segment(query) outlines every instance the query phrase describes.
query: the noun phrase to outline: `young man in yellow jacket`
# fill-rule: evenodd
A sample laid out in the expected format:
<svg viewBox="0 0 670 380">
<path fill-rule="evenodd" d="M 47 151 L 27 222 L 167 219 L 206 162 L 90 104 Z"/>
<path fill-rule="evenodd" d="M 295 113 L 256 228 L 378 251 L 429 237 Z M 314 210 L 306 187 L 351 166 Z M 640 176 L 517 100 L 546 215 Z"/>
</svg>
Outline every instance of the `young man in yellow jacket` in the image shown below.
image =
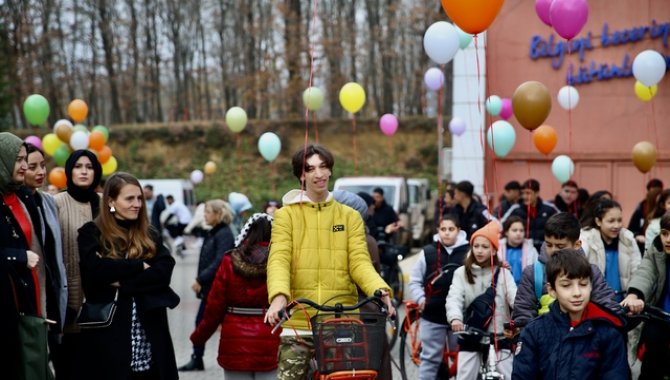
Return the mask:
<svg viewBox="0 0 670 380">
<path fill-rule="evenodd" d="M 389 287 L 374 269 L 367 249 L 364 223 L 359 213 L 353 209 L 336 202 L 328 189 L 329 182 L 334 164 L 334 158 L 326 148 L 319 145 L 309 145 L 294 154 L 292 159 L 293 173 L 300 181 L 302 189 L 289 191 L 282 199 L 283 207 L 276 212 L 273 225 L 270 252 L 267 269 L 268 294 L 270 306 L 265 317 L 266 322 L 274 325 L 280 321 L 280 312 L 287 304 L 289 299 L 306 298 L 321 304 L 355 304 L 357 300 L 356 284 L 369 296 L 380 288 L 390 313 L 395 313 L 390 301 Z M 298 312 L 284 325 L 279 352 L 277 378 L 283 380 L 306 379 L 313 348 L 313 341 L 306 317 L 303 312 Z"/>
</svg>

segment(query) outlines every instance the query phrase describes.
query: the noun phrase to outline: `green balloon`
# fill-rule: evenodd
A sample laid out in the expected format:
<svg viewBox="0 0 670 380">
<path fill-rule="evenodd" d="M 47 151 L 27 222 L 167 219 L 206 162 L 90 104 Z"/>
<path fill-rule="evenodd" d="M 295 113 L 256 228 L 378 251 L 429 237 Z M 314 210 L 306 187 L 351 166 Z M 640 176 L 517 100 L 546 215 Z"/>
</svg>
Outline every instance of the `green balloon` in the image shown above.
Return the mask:
<svg viewBox="0 0 670 380">
<path fill-rule="evenodd" d="M 59 146 L 56 151 L 55 151 L 53 156 L 54 160 L 58 166 L 63 167 L 64 167 L 69 156 L 71 152 L 70 151 L 67 145 L 63 144 L 63 145 Z"/>
<path fill-rule="evenodd" d="M 91 130 L 93 131 L 97 131 L 101 132 L 104 136 L 105 138 L 105 142 L 107 142 L 109 138 L 109 132 L 108 128 L 102 125 L 97 125 Z"/>
<path fill-rule="evenodd" d="M 88 128 L 85 125 L 81 124 L 75 124 L 73 128 L 73 133 L 79 131 L 86 132 L 84 133 L 89 134 Z"/>
<path fill-rule="evenodd" d="M 46 98 L 41 95 L 37 94 L 33 94 L 28 97 L 24 102 L 23 107 L 24 114 L 29 123 L 36 126 L 44 124 L 49 116 L 50 110 L 49 104 Z"/>
</svg>

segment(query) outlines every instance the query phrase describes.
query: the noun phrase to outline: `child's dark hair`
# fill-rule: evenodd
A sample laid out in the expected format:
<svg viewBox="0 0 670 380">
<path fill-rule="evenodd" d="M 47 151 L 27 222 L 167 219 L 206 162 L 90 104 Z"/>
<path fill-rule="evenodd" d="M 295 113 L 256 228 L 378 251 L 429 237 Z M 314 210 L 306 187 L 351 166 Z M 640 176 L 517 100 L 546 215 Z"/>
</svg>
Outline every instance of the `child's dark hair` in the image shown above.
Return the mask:
<svg viewBox="0 0 670 380">
<path fill-rule="evenodd" d="M 505 222 L 503 224 L 503 236 L 506 234 L 514 223 L 521 223 L 524 227 L 524 231 L 526 227 L 522 218 L 516 215 L 511 215 L 511 216 L 507 218 Z"/>
<path fill-rule="evenodd" d="M 585 257 L 581 254 L 579 250 L 573 249 L 562 249 L 553 254 L 548 261 L 545 268 L 548 282 L 554 290 L 555 288 L 556 279 L 561 275 L 565 275 L 569 279 L 591 279 L 592 271 L 590 264 Z"/>
<path fill-rule="evenodd" d="M 444 214 L 443 214 L 440 221 L 439 220 L 440 225 L 442 221 L 449 220 L 453 222 L 456 227 L 460 229 L 460 219 L 456 214 L 446 213 Z M 438 224 L 438 228 L 439 230 L 439 226 Z"/>
<path fill-rule="evenodd" d="M 547 221 L 544 228 L 544 233 L 545 239 L 548 237 L 558 239 L 562 239 L 567 238 L 571 243 L 575 243 L 579 238 L 581 230 L 581 226 L 578 220 L 573 214 L 565 212 L 560 212 L 551 216 Z"/>
<path fill-rule="evenodd" d="M 670 231 L 670 210 L 669 210 L 661 217 L 660 222 L 660 228 L 666 230 Z"/>
<path fill-rule="evenodd" d="M 594 228 L 599 228 L 596 221 L 598 219 L 602 220 L 605 214 L 611 209 L 617 208 L 622 209 L 619 203 L 611 199 L 603 198 L 598 203 L 594 208 L 593 213 L 593 219 L 589 227 Z"/>
<path fill-rule="evenodd" d="M 245 251 L 249 250 L 256 244 L 270 241 L 271 234 L 271 230 L 272 226 L 270 220 L 263 218 L 258 218 L 255 222 L 251 224 L 251 227 L 245 240 Z"/>
<path fill-rule="evenodd" d="M 311 144 L 296 151 L 292 158 L 292 168 L 294 176 L 302 183 L 301 178 L 306 169 L 307 164 L 306 161 L 315 154 L 319 156 L 323 161 L 328 169 L 332 170 L 334 166 L 334 158 L 331 152 L 323 146 L 314 144 Z"/>
</svg>

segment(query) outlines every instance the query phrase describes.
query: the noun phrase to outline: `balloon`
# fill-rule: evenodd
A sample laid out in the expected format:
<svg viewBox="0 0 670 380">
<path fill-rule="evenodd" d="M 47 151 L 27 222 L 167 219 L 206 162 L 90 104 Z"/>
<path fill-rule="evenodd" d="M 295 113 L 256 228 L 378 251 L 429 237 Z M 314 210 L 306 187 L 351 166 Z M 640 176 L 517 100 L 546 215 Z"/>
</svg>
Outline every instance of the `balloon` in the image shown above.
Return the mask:
<svg viewBox="0 0 670 380">
<path fill-rule="evenodd" d="M 537 149 L 542 153 L 546 155 L 550 154 L 553 150 L 557 144 L 558 136 L 554 128 L 550 126 L 546 125 L 542 125 L 536 129 L 532 132 L 533 142 Z"/>
<path fill-rule="evenodd" d="M 571 158 L 566 155 L 559 155 L 553 161 L 551 167 L 552 173 L 559 183 L 563 184 L 568 181 L 573 174 L 575 169 L 574 164 Z"/>
<path fill-rule="evenodd" d="M 633 148 L 632 153 L 632 158 L 633 162 L 637 169 L 643 173 L 647 173 L 654 165 L 656 161 L 657 154 L 656 147 L 651 143 L 647 141 L 641 141 L 636 144 Z"/>
<path fill-rule="evenodd" d="M 81 124 L 77 124 L 73 126 L 73 133 L 79 131 L 86 133 L 87 136 L 90 133 L 88 129 L 85 125 Z"/>
<path fill-rule="evenodd" d="M 570 110 L 575 108 L 579 101 L 579 95 L 578 91 L 575 87 L 571 86 L 563 86 L 559 91 L 557 96 L 558 102 L 561 107 L 566 110 Z"/>
<path fill-rule="evenodd" d="M 216 163 L 212 161 L 208 161 L 204 166 L 204 173 L 208 175 L 210 175 L 214 173 L 216 171 L 217 167 Z"/>
<path fill-rule="evenodd" d="M 486 100 L 485 105 L 487 111 L 490 115 L 495 117 L 499 115 L 502 108 L 502 102 L 501 98 L 495 95 L 492 95 Z"/>
<path fill-rule="evenodd" d="M 501 100 L 502 104 L 501 110 L 499 115 L 502 119 L 507 120 L 513 115 L 512 100 L 508 98 L 504 98 Z"/>
<path fill-rule="evenodd" d="M 433 91 L 437 91 L 441 89 L 444 83 L 445 78 L 443 72 L 438 68 L 433 67 L 427 70 L 424 75 L 424 82 L 427 88 Z"/>
<path fill-rule="evenodd" d="M 666 71 L 666 63 L 664 57 L 658 52 L 654 50 L 646 50 L 639 53 L 634 59 L 632 67 L 633 74 L 638 81 L 647 86 L 652 86 L 661 81 Z"/>
<path fill-rule="evenodd" d="M 30 124 L 38 126 L 44 124 L 49 116 L 50 110 L 49 104 L 47 100 L 44 96 L 37 94 L 33 94 L 26 98 L 23 104 L 23 111 L 26 118 Z"/>
<path fill-rule="evenodd" d="M 364 89 L 356 82 L 349 82 L 342 87 L 339 93 L 339 100 L 341 104 L 344 109 L 351 113 L 355 113 L 359 111 L 365 103 L 366 97 Z"/>
<path fill-rule="evenodd" d="M 94 131 L 98 131 L 102 133 L 103 134 L 105 139 L 105 143 L 108 141 L 109 137 L 109 132 L 108 128 L 102 125 L 95 125 L 97 126 L 93 127 L 92 132 Z"/>
<path fill-rule="evenodd" d="M 535 0 L 535 9 L 538 16 L 542 22 L 548 26 L 552 26 L 550 15 L 550 7 L 553 0 Z"/>
<path fill-rule="evenodd" d="M 439 21 L 432 24 L 425 32 L 423 42 L 424 48 L 428 56 L 435 62 L 439 64 L 445 64 L 451 60 L 452 60 L 459 48 L 459 36 L 455 27 L 450 23 L 443 21 Z"/>
<path fill-rule="evenodd" d="M 557 33 L 562 37 L 568 40 L 570 40 L 580 33 L 588 18 L 589 10 L 586 0 L 552 0 L 550 7 L 550 14 L 551 24 Z"/>
<path fill-rule="evenodd" d="M 462 30 L 457 26 L 455 26 L 458 33 L 459 39 L 459 48 L 462 49 L 466 49 L 471 43 L 473 39 L 472 35 L 467 33 Z"/>
<path fill-rule="evenodd" d="M 99 162 L 102 164 L 106 163 L 112 156 L 112 151 L 110 147 L 106 145 L 104 147 L 97 152 Z"/>
<path fill-rule="evenodd" d="M 67 110 L 70 117 L 75 123 L 79 123 L 83 121 L 87 117 L 88 111 L 88 106 L 83 100 L 79 99 L 73 99 L 69 104 Z"/>
<path fill-rule="evenodd" d="M 324 95 L 321 89 L 317 87 L 309 87 L 304 91 L 302 96 L 303 98 L 303 102 L 305 106 L 308 110 L 315 111 L 319 109 L 323 106 L 324 99 Z"/>
<path fill-rule="evenodd" d="M 200 170 L 196 169 L 191 172 L 190 177 L 191 182 L 195 184 L 199 184 L 204 178 L 204 173 Z"/>
<path fill-rule="evenodd" d="M 514 114 L 516 118 L 523 127 L 531 131 L 540 126 L 547 118 L 551 110 L 551 98 L 546 87 L 542 83 L 535 81 L 527 81 L 520 85 L 515 91 L 512 98 L 512 105 Z"/>
<path fill-rule="evenodd" d="M 113 173 L 117 170 L 118 164 L 117 160 L 115 157 L 111 156 L 103 165 L 102 163 L 102 174 L 105 176 L 111 175 Z"/>
<path fill-rule="evenodd" d="M 66 176 L 65 171 L 62 167 L 55 167 L 49 172 L 48 177 L 48 182 L 53 185 L 60 189 L 67 187 L 67 180 Z"/>
<path fill-rule="evenodd" d="M 70 120 L 62 119 L 57 121 L 54 125 L 54 132 L 62 142 L 68 144 L 71 136 L 73 132 L 73 126 Z"/>
<path fill-rule="evenodd" d="M 104 134 L 100 131 L 92 131 L 88 137 L 89 141 L 89 147 L 94 150 L 98 151 L 104 147 L 105 143 L 105 138 Z"/>
<path fill-rule="evenodd" d="M 381 130 L 385 135 L 390 137 L 394 135 L 398 128 L 398 121 L 395 115 L 391 114 L 385 114 L 380 118 L 379 125 Z"/>
<path fill-rule="evenodd" d="M 279 138 L 275 133 L 271 132 L 266 132 L 260 136 L 258 143 L 258 147 L 259 151 L 265 160 L 270 161 L 270 162 L 276 159 L 281 149 L 281 142 Z"/>
<path fill-rule="evenodd" d="M 247 123 L 247 115 L 245 110 L 239 107 L 232 107 L 226 112 L 225 119 L 226 123 L 231 131 L 235 133 L 241 132 L 245 127 Z"/>
<path fill-rule="evenodd" d="M 32 135 L 30 136 L 29 136 L 24 139 L 25 143 L 31 144 L 41 150 L 43 150 L 42 140 L 37 136 Z"/>
<path fill-rule="evenodd" d="M 452 21 L 464 31 L 470 34 L 476 35 L 487 29 L 496 17 L 502 7 L 504 0 L 441 0 L 442 7 Z"/>
<path fill-rule="evenodd" d="M 502 120 L 498 120 L 491 125 L 487 132 L 487 144 L 493 149 L 496 156 L 501 158 L 507 156 L 514 146 L 516 135 L 514 128 L 509 122 Z"/>
<path fill-rule="evenodd" d="M 56 150 L 53 155 L 54 160 L 58 166 L 64 167 L 67 160 L 71 152 L 68 146 L 64 144 L 61 144 Z"/>
<path fill-rule="evenodd" d="M 452 134 L 458 136 L 462 135 L 465 131 L 466 129 L 466 124 L 464 120 L 459 117 L 453 117 L 449 124 L 449 129 Z"/>
<path fill-rule="evenodd" d="M 50 133 L 42 137 L 42 144 L 44 148 L 45 153 L 53 157 L 56 151 L 63 143 L 56 134 Z"/>
<path fill-rule="evenodd" d="M 654 98 L 656 94 L 658 89 L 658 85 L 649 86 L 649 87 L 645 85 L 638 81 L 635 82 L 634 89 L 635 93 L 638 98 L 643 101 L 649 101 Z"/>
<path fill-rule="evenodd" d="M 86 132 L 81 131 L 77 131 L 72 134 L 70 141 L 70 145 L 73 150 L 83 150 L 88 148 L 89 144 L 89 137 Z"/>
</svg>

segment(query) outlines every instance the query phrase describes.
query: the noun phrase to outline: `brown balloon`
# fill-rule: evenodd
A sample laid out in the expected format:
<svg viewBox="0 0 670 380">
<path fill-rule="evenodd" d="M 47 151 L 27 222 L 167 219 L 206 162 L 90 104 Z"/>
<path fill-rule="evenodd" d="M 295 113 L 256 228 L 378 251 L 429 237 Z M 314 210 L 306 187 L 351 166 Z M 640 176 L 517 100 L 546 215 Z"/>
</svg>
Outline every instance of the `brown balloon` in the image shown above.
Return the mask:
<svg viewBox="0 0 670 380">
<path fill-rule="evenodd" d="M 57 136 L 60 140 L 66 144 L 69 144 L 70 138 L 73 132 L 73 128 L 70 126 L 66 124 L 58 124 L 54 129 L 55 132 Z"/>
<path fill-rule="evenodd" d="M 656 147 L 651 143 L 647 141 L 641 141 L 636 144 L 633 148 L 632 153 L 632 158 L 633 162 L 637 169 L 643 173 L 647 173 L 655 165 L 657 154 Z"/>
<path fill-rule="evenodd" d="M 551 97 L 546 87 L 541 83 L 537 81 L 528 81 L 521 84 L 515 91 L 512 97 L 512 106 L 515 117 L 523 127 L 531 131 L 542 125 L 550 113 L 552 105 Z"/>
</svg>

